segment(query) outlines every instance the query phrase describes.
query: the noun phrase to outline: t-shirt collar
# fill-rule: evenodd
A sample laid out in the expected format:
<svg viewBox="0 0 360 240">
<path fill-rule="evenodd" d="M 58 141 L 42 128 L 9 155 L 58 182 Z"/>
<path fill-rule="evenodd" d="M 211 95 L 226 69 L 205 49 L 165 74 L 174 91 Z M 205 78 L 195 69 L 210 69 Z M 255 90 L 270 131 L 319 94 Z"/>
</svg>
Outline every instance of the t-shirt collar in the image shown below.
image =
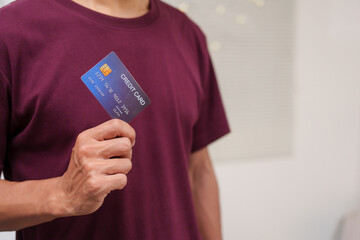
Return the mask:
<svg viewBox="0 0 360 240">
<path fill-rule="evenodd" d="M 113 26 L 113 27 L 126 28 L 135 28 L 144 27 L 154 22 L 158 16 L 159 11 L 158 6 L 158 0 L 150 0 L 149 7 L 149 11 L 145 14 L 139 17 L 133 18 L 122 18 L 114 17 L 107 15 L 94 11 L 76 3 L 71 0 L 55 0 L 59 3 L 67 8 L 92 20 L 101 23 Z"/>
</svg>

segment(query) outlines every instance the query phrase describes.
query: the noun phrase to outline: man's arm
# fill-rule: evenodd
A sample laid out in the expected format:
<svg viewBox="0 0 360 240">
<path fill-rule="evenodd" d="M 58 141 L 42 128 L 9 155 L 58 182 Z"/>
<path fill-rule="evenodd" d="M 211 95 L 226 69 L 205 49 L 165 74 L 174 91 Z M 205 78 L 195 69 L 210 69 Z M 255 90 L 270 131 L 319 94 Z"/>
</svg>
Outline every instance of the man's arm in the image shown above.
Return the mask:
<svg viewBox="0 0 360 240">
<path fill-rule="evenodd" d="M 58 204 L 60 196 L 57 186 L 58 178 L 54 178 L 52 179 L 34 181 L 14 182 L 4 180 L 0 180 L 0 231 L 12 231 L 50 221 L 56 218 L 59 213 L 60 216 L 60 204 Z"/>
<path fill-rule="evenodd" d="M 189 174 L 195 210 L 201 234 L 204 240 L 222 240 L 219 196 L 218 185 L 207 148 L 204 148 L 191 154 L 189 166 Z"/>
<path fill-rule="evenodd" d="M 130 171 L 131 167 L 132 147 L 135 142 L 135 131 L 125 122 L 118 120 L 111 120 L 96 127 L 87 130 L 79 134 L 72 152 L 70 162 L 67 170 L 63 176 L 51 179 L 19 182 L 13 182 L 0 180 L 0 231 L 18 230 L 27 227 L 50 221 L 59 217 L 84 215 L 89 214 L 97 210 L 102 204 L 105 198 L 110 191 L 124 188 L 127 182 L 126 174 Z"/>
</svg>

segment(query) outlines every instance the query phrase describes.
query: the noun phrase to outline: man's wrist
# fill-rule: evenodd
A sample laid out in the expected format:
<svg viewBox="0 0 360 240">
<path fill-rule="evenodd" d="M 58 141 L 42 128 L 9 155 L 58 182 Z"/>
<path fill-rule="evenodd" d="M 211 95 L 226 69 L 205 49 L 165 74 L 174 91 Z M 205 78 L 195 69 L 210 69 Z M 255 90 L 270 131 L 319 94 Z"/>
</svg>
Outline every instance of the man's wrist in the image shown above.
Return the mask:
<svg viewBox="0 0 360 240">
<path fill-rule="evenodd" d="M 44 203 L 42 206 L 42 211 L 41 209 L 42 214 L 47 215 L 51 218 L 54 219 L 62 217 L 65 217 L 70 215 L 70 211 L 68 206 L 67 205 L 66 196 L 62 189 L 61 184 L 61 177 L 57 177 L 55 178 L 49 179 L 44 182 L 45 186 L 44 187 L 45 189 L 44 194 L 48 194 L 44 197 Z"/>
</svg>

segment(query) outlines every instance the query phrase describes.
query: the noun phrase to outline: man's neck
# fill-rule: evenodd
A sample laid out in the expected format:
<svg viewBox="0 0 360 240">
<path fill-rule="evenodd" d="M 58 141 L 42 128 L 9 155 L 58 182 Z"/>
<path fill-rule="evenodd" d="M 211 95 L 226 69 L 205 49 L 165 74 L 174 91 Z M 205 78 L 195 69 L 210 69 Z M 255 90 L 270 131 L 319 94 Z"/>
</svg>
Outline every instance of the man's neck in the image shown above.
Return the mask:
<svg viewBox="0 0 360 240">
<path fill-rule="evenodd" d="M 142 16 L 148 12 L 149 0 L 71 0 L 85 7 L 100 13 L 111 16 L 121 18 L 134 18 Z"/>
</svg>

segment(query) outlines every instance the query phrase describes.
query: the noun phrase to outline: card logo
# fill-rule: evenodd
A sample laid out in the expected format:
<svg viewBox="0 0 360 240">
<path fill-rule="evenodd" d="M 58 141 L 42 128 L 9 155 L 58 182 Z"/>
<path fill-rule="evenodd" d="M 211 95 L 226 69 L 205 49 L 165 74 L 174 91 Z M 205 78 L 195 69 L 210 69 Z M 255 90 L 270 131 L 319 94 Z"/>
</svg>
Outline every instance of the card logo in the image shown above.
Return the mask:
<svg viewBox="0 0 360 240">
<path fill-rule="evenodd" d="M 108 76 L 112 71 L 110 67 L 106 64 L 104 64 L 104 65 L 100 67 L 101 72 L 105 75 L 103 76 Z"/>
</svg>

